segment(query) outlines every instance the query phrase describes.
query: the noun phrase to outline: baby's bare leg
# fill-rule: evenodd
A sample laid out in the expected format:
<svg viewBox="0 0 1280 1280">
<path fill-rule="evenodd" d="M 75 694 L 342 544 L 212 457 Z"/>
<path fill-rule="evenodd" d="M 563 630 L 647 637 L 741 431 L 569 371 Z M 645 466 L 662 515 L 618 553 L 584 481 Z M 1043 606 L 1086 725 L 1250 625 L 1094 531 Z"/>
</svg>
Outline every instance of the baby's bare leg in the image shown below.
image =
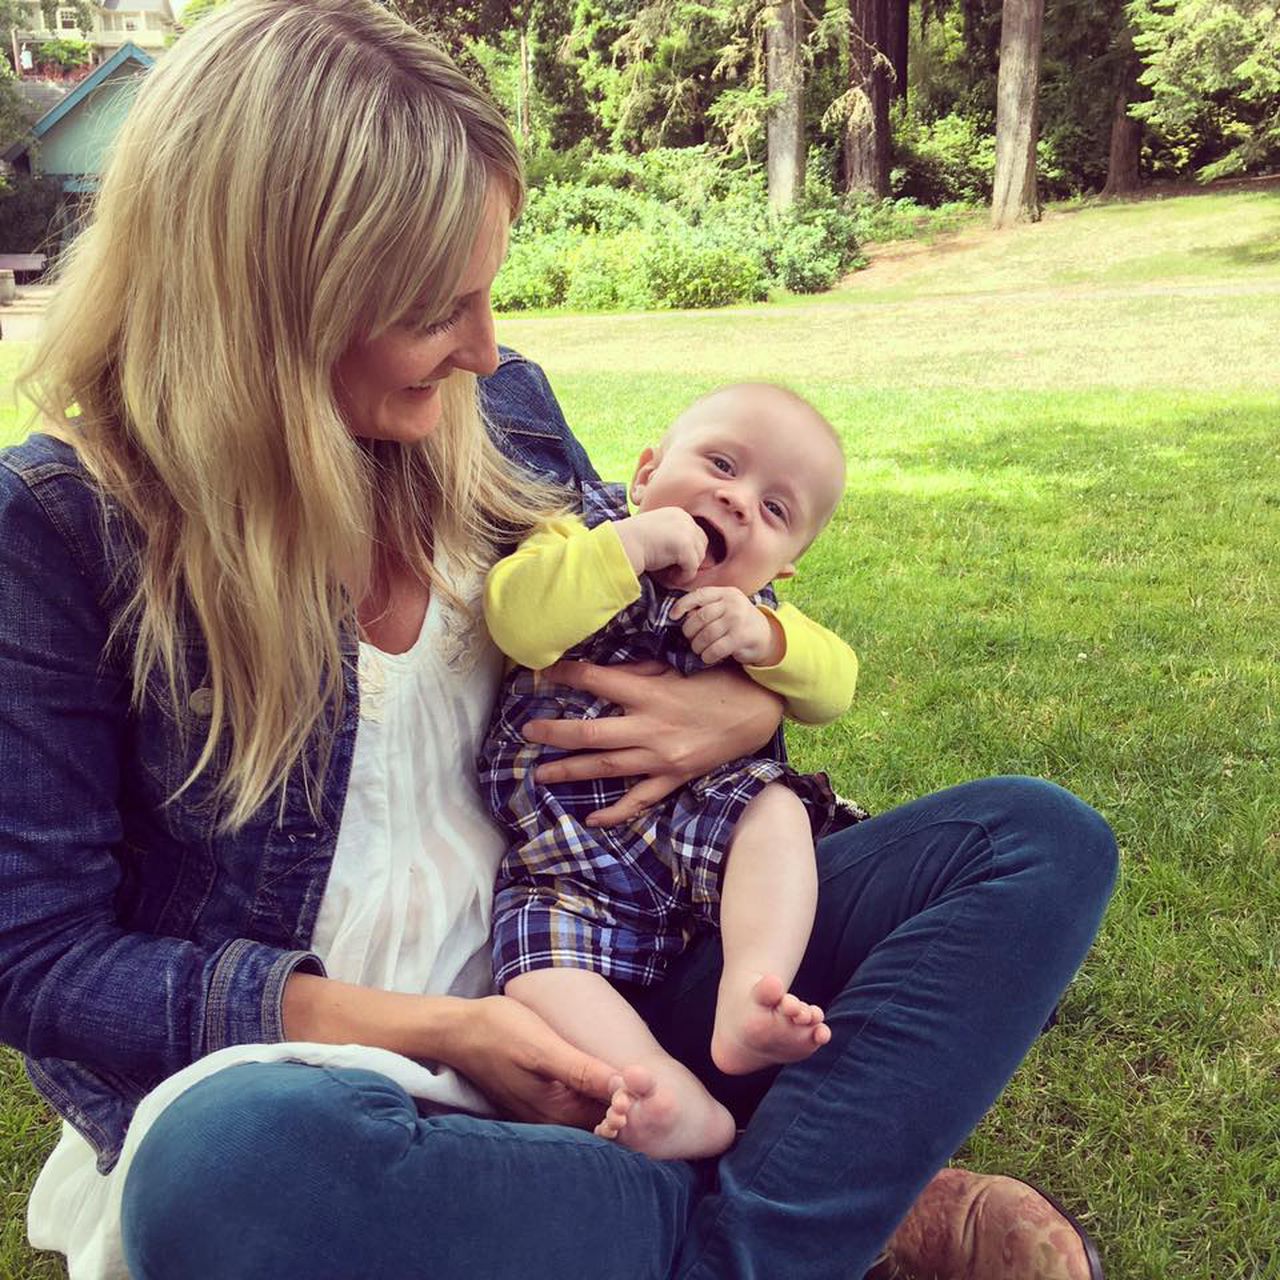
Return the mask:
<svg viewBox="0 0 1280 1280">
<path fill-rule="evenodd" d="M 730 1146 L 736 1131 L 731 1114 L 712 1098 L 695 1075 L 663 1050 L 633 1007 L 599 974 L 584 970 L 559 968 L 538 970 L 518 975 L 506 983 L 505 993 L 538 1013 L 552 1028 L 577 1047 L 620 1068 L 608 1113 L 594 1131 L 601 1137 L 615 1138 L 625 1146 L 659 1159 L 691 1159 L 718 1155 Z"/>
<path fill-rule="evenodd" d="M 720 914 L 724 961 L 711 1046 L 712 1061 L 727 1074 L 744 1074 L 772 1064 L 801 1060 L 831 1039 L 820 1008 L 802 1002 L 787 990 L 807 947 L 816 905 L 817 875 L 809 818 L 799 798 L 785 785 L 774 783 L 766 787 L 745 809 L 734 834 L 722 881 Z"/>
</svg>

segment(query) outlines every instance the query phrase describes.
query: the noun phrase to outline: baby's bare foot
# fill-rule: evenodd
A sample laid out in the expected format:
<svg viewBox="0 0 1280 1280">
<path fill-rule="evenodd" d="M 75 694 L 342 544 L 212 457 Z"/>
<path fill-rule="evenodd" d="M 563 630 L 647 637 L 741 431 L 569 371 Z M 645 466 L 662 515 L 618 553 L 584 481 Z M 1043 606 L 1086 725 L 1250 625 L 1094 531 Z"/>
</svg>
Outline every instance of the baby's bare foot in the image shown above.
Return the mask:
<svg viewBox="0 0 1280 1280">
<path fill-rule="evenodd" d="M 781 980 L 773 975 L 764 975 L 737 999 L 727 994 L 722 986 L 711 1044 L 711 1055 L 716 1067 L 728 1074 L 746 1074 L 771 1065 L 802 1060 L 831 1039 L 831 1033 L 820 1007 L 802 1002 L 794 995 L 785 991 Z"/>
<path fill-rule="evenodd" d="M 606 1116 L 594 1130 L 597 1136 L 616 1140 L 631 1149 L 658 1159 L 694 1159 L 718 1155 L 729 1147 L 735 1135 L 735 1124 L 729 1112 L 712 1098 L 694 1077 L 655 1078 L 654 1071 L 635 1065 L 613 1079 L 614 1091 Z"/>
</svg>

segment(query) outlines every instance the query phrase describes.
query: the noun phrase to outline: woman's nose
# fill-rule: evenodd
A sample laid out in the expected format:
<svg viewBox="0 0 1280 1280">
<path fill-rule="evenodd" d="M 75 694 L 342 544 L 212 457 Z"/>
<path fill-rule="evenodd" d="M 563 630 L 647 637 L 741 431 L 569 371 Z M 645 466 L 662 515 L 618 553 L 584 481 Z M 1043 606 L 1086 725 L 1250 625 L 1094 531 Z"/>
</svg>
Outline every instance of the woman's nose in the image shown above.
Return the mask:
<svg viewBox="0 0 1280 1280">
<path fill-rule="evenodd" d="M 496 342 L 493 314 L 486 302 L 465 318 L 459 332 L 458 345 L 452 356 L 452 364 L 483 377 L 492 374 L 498 367 L 499 359 Z"/>
</svg>

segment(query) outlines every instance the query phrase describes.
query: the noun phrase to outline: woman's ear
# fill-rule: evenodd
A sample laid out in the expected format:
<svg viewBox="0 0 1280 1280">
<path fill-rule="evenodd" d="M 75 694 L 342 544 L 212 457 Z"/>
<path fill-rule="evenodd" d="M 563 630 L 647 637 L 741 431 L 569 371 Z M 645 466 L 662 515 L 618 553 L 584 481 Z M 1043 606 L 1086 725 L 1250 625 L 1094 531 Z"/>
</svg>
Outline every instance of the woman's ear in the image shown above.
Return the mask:
<svg viewBox="0 0 1280 1280">
<path fill-rule="evenodd" d="M 635 472 L 632 479 L 629 491 L 630 500 L 635 505 L 639 505 L 649 481 L 658 466 L 661 459 L 658 451 L 651 447 L 646 447 L 640 455 Z"/>
</svg>

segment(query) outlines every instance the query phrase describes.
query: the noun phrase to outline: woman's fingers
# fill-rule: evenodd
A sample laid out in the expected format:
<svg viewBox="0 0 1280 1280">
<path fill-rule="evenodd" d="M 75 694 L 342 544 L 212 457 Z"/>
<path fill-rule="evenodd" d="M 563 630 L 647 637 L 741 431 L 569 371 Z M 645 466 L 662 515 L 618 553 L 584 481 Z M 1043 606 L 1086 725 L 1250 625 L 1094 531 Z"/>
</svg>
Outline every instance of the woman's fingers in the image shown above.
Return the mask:
<svg viewBox="0 0 1280 1280">
<path fill-rule="evenodd" d="M 545 785 L 599 778 L 631 777 L 651 773 L 660 763 L 657 756 L 650 750 L 642 747 L 604 752 L 591 752 L 569 756 L 540 765 L 534 771 L 535 781 Z"/>
<path fill-rule="evenodd" d="M 528 741 L 570 751 L 610 751 L 634 746 L 637 736 L 635 725 L 630 717 L 606 716 L 601 718 L 584 720 L 571 718 L 530 720 L 521 729 L 522 736 Z"/>
<path fill-rule="evenodd" d="M 688 776 L 673 774 L 663 774 L 643 778 L 627 791 L 623 797 L 613 805 L 589 814 L 584 821 L 587 827 L 610 826 L 633 820 L 688 781 Z"/>
<path fill-rule="evenodd" d="M 564 685 L 590 694 L 621 706 L 636 705 L 651 695 L 651 686 L 646 682 L 674 674 L 660 663 L 651 675 L 647 671 L 656 665 L 642 663 L 605 666 L 579 661 L 561 661 L 543 670 L 539 676 L 545 683 Z"/>
</svg>

